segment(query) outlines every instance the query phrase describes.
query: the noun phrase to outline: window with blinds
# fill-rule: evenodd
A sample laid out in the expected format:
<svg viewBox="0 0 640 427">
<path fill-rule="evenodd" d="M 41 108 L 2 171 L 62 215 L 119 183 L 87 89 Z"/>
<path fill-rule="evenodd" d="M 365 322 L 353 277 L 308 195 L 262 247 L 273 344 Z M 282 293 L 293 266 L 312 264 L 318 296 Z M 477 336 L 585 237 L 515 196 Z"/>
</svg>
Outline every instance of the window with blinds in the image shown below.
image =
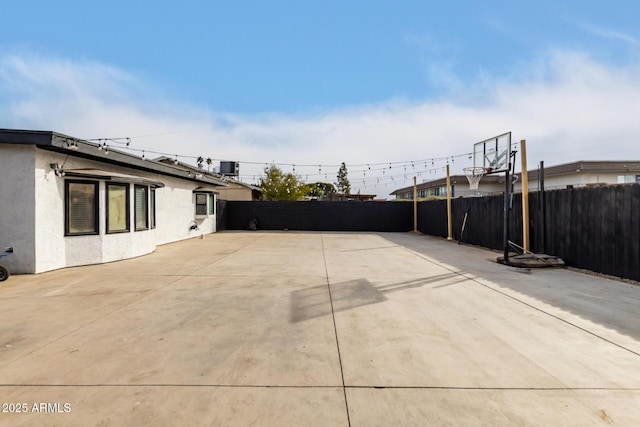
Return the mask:
<svg viewBox="0 0 640 427">
<path fill-rule="evenodd" d="M 66 180 L 65 185 L 65 235 L 72 235 L 98 234 L 98 182 L 90 181 L 74 181 Z"/>
<path fill-rule="evenodd" d="M 156 192 L 155 188 L 151 188 L 150 193 L 150 225 L 152 229 L 156 228 Z"/>
<path fill-rule="evenodd" d="M 146 230 L 149 228 L 148 223 L 148 187 L 136 185 L 134 188 L 135 198 L 135 231 Z"/>
<path fill-rule="evenodd" d="M 125 232 L 129 231 L 129 184 L 121 184 L 107 183 L 107 223 L 106 232 L 109 233 Z"/>
</svg>

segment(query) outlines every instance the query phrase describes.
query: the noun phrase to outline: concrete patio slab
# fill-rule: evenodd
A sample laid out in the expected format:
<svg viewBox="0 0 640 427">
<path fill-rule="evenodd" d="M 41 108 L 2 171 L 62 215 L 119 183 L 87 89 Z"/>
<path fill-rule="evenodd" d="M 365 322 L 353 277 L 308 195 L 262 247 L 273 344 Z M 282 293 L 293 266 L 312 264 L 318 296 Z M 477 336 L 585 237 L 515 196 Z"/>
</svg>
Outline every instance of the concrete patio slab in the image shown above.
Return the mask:
<svg viewBox="0 0 640 427">
<path fill-rule="evenodd" d="M 413 426 L 554 426 L 562 427 L 618 425 L 635 426 L 640 418 L 640 410 L 637 403 L 640 398 L 640 391 L 594 390 L 536 390 L 508 389 L 502 390 L 458 389 L 364 389 L 347 389 L 351 425 L 366 426 L 388 426 L 392 425 Z"/>
<path fill-rule="evenodd" d="M 37 275 L 14 276 L 0 287 L 0 402 L 8 405 L 0 415 L 0 425 L 386 425 L 638 425 L 640 392 L 640 287 L 564 269 L 524 271 L 495 264 L 496 253 L 410 233 L 225 232 L 163 246 L 148 256 L 107 264 L 73 268 Z M 10 403 L 26 403 L 27 413 L 10 412 Z M 47 412 L 34 411 L 42 402 Z"/>
</svg>

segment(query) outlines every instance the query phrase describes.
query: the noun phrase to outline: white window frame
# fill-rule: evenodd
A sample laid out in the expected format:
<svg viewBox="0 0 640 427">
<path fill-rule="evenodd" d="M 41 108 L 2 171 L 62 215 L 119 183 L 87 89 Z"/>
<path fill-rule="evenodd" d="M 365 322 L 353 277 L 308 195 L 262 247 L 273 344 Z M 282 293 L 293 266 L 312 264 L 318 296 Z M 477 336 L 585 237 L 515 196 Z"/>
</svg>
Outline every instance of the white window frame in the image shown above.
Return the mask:
<svg viewBox="0 0 640 427">
<path fill-rule="evenodd" d="M 216 194 L 212 192 L 208 191 L 194 191 L 194 212 L 195 218 L 207 218 L 215 216 L 216 212 Z M 205 197 L 205 201 L 204 205 L 202 203 L 198 203 L 198 196 Z M 206 213 L 202 214 L 198 213 L 198 206 L 204 206 L 204 212 Z"/>
</svg>

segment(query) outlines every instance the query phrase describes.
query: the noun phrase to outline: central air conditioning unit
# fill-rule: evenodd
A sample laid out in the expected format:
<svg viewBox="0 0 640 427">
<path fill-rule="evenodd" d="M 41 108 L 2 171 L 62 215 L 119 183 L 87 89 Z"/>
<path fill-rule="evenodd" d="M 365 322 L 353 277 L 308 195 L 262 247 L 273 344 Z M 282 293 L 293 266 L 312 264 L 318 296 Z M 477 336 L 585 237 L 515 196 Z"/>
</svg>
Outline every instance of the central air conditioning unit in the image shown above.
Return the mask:
<svg viewBox="0 0 640 427">
<path fill-rule="evenodd" d="M 219 173 L 225 176 L 232 176 L 236 177 L 239 176 L 239 162 L 233 161 L 222 161 L 221 160 L 220 165 Z"/>
</svg>

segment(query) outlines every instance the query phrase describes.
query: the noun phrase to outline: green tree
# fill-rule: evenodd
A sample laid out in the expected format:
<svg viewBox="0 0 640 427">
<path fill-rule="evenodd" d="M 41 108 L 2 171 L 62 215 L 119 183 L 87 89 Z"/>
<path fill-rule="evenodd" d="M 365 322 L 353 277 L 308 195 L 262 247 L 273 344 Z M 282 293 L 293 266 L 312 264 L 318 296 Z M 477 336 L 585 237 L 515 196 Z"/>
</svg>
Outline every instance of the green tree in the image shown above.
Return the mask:
<svg viewBox="0 0 640 427">
<path fill-rule="evenodd" d="M 298 177 L 291 173 L 285 173 L 275 165 L 273 165 L 264 169 L 265 176 L 260 179 L 260 186 L 263 192 L 263 196 L 264 200 L 302 200 L 306 194 L 307 187 Z"/>
<path fill-rule="evenodd" d="M 351 188 L 350 183 L 347 176 L 348 175 L 347 168 L 343 161 L 337 175 L 337 181 L 336 186 L 339 192 L 343 194 L 350 194 L 350 190 Z"/>
<path fill-rule="evenodd" d="M 319 182 L 315 182 L 317 183 L 307 184 L 307 196 L 322 198 L 336 193 L 336 187 L 331 183 Z"/>
</svg>

